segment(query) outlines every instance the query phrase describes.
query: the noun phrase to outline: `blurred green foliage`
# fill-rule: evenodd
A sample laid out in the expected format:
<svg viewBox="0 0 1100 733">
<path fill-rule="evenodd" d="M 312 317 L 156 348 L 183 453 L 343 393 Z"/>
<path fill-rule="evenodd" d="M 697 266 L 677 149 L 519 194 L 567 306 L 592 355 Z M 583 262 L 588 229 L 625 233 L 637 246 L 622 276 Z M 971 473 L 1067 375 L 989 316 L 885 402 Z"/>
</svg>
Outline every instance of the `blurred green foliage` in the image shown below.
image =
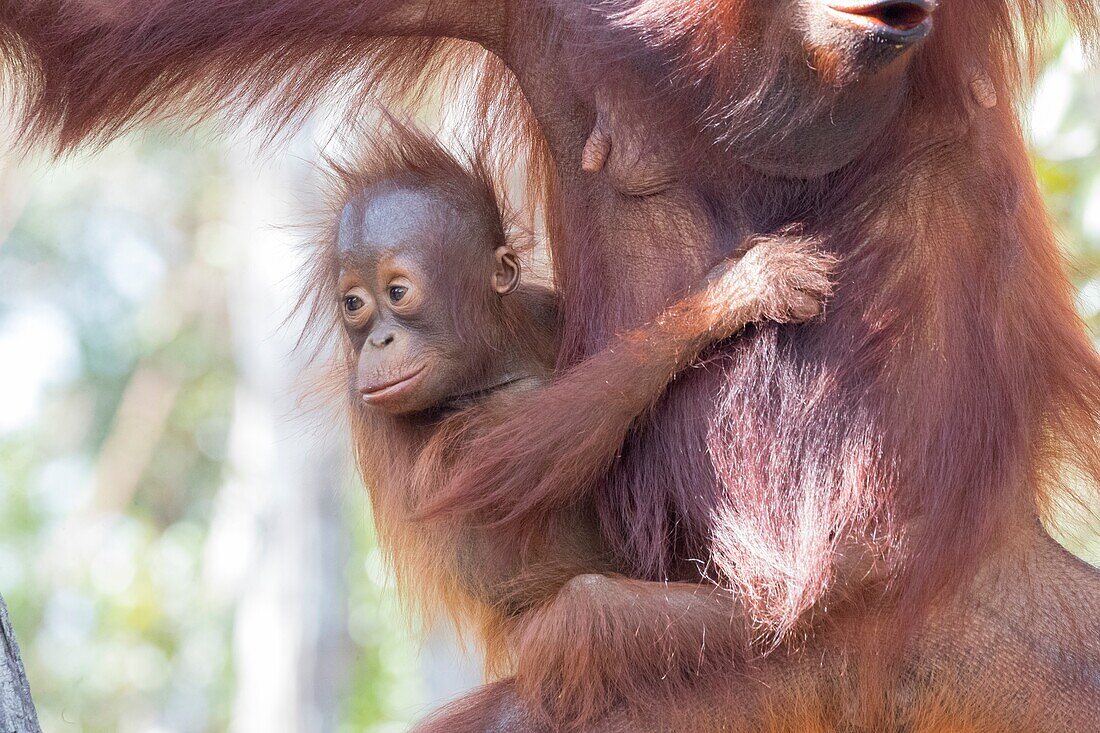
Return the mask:
<svg viewBox="0 0 1100 733">
<path fill-rule="evenodd" d="M 224 727 L 233 676 L 227 659 L 229 610 L 201 593 L 200 563 L 212 500 L 220 484 L 235 371 L 226 340 L 224 302 L 215 287 L 202 294 L 185 292 L 177 278 L 182 269 L 196 266 L 217 282 L 213 268 L 196 260 L 192 245 L 198 221 L 218 216 L 210 193 L 221 183 L 215 154 L 153 139 L 117 145 L 93 161 L 71 161 L 39 175 L 22 216 L 0 251 L 0 333 L 6 333 L 4 356 L 10 403 L 19 401 L 21 415 L 8 414 L 0 439 L 0 554 L 20 571 L 3 579 L 45 729 L 103 731 L 174 729 L 215 730 Z M 120 404 L 138 374 L 150 375 L 151 398 L 162 402 L 164 415 L 153 417 L 151 455 L 137 456 L 131 496 L 115 497 L 97 476 L 100 455 L 120 419 Z M 201 306 L 176 307 L 185 298 Z"/>
<path fill-rule="evenodd" d="M 17 223 L 0 247 L 0 404 L 0 587 L 10 607 L 45 731 L 220 731 L 228 727 L 233 696 L 232 603 L 204 581 L 204 552 L 216 495 L 223 484 L 236 376 L 226 304 L 229 279 L 224 251 L 232 249 L 222 203 L 233 180 L 216 145 L 196 146 L 165 135 L 121 141 L 99 154 L 44 168 L 20 183 L 32 191 Z M 347 563 L 349 623 L 355 662 L 341 729 L 352 731 L 400 730 L 419 696 L 414 643 L 399 616 L 373 542 L 364 500 L 350 489 L 346 514 L 358 547 Z"/>
</svg>

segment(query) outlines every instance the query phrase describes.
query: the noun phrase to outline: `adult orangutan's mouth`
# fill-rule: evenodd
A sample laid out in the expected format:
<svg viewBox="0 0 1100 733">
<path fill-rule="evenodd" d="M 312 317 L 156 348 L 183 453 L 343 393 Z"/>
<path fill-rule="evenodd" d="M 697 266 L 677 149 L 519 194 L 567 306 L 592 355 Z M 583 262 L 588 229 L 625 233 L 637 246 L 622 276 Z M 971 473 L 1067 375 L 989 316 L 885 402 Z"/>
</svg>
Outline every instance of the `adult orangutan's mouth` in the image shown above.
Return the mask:
<svg viewBox="0 0 1100 733">
<path fill-rule="evenodd" d="M 825 0 L 828 8 L 848 22 L 862 27 L 899 42 L 911 42 L 924 37 L 931 29 L 933 13 L 937 5 L 936 0 Z"/>
</svg>

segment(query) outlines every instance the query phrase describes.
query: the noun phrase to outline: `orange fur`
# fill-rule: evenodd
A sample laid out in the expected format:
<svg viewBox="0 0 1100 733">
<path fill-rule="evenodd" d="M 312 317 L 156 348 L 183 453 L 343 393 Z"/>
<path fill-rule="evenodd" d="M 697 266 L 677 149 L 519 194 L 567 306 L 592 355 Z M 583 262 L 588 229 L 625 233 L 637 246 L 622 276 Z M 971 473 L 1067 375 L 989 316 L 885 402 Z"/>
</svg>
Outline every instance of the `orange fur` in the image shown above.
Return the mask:
<svg viewBox="0 0 1100 733">
<path fill-rule="evenodd" d="M 1099 685 L 1072 687 L 1097 665 L 1096 576 L 1083 571 L 1021 591 L 1025 611 L 1008 618 L 1014 638 L 990 637 L 980 649 L 995 662 L 1029 652 L 1017 687 L 1001 668 L 966 679 L 951 676 L 952 655 L 976 644 L 959 632 L 918 663 L 945 668 L 936 684 L 912 694 L 899 667 L 945 609 L 978 616 L 1014 593 L 1011 582 L 988 580 L 982 570 L 1002 563 L 1055 498 L 1071 490 L 1091 510 L 1100 473 L 1100 362 L 1073 308 L 1071 291 L 1029 165 L 1014 109 L 1035 69 L 1047 17 L 1064 8 L 1088 40 L 1096 38 L 1099 10 L 1092 0 L 940 0 L 934 33 L 909 59 L 901 104 L 843 166 L 817 177 L 778 176 L 745 163 L 754 141 L 797 142 L 797 131 L 847 94 L 845 69 L 830 56 L 821 95 L 788 107 L 786 67 L 812 70 L 791 46 L 791 0 L 538 0 L 432 1 L 129 2 L 115 15 L 80 0 L 0 2 L 0 45 L 29 110 L 29 129 L 69 147 L 166 113 L 205 113 L 273 98 L 275 127 L 333 89 L 381 91 L 387 79 L 405 89 L 445 68 L 462 76 L 469 58 L 483 63 L 484 122 L 517 123 L 501 144 L 536 147 L 531 203 L 546 215 L 563 302 L 561 365 L 574 366 L 657 314 L 714 262 L 749 238 L 797 224 L 842 262 L 827 320 L 797 329 L 765 325 L 708 353 L 700 366 L 681 374 L 617 451 L 601 438 L 576 449 L 588 456 L 614 454 L 606 476 L 563 471 L 523 493 L 481 469 L 558 447 L 574 416 L 634 399 L 625 385 L 558 407 L 553 431 L 501 425 L 493 429 L 535 441 L 461 459 L 447 496 L 492 506 L 514 533 L 537 527 L 544 507 L 593 500 L 617 568 L 630 578 L 660 581 L 707 577 L 734 594 L 751 633 L 742 656 L 771 650 L 770 663 L 685 689 L 675 712 L 631 700 L 667 730 L 831 730 L 850 720 L 835 701 L 887 700 L 864 708 L 892 724 L 945 731 L 955 715 L 978 730 L 1005 729 L 1002 718 L 1038 704 L 1037 729 L 1076 730 L 1042 700 L 1075 689 L 1061 704 L 1079 720 L 1100 701 Z M 664 187 L 647 198 L 623 195 L 614 138 L 606 171 L 584 177 L 580 161 L 602 92 L 617 91 L 618 120 L 663 152 Z M 802 665 L 839 613 L 858 619 L 892 611 L 894 665 L 876 664 L 854 642 L 845 649 L 860 663 L 802 673 Z M 492 687 L 463 711 L 469 729 L 507 709 L 514 686 Z M 377 38 L 395 18 L 412 24 L 401 30 L 475 40 L 493 51 L 493 58 L 452 41 Z M 1071 562 L 1052 553 L 1021 567 L 1054 577 Z M 974 78 L 989 82 L 1000 104 L 974 103 Z M 767 701 L 734 711 L 770 679 Z M 1058 633 L 1058 654 L 1045 652 L 1043 632 Z M 412 535 L 401 554 L 429 551 Z M 512 729 L 540 728 L 522 715 Z M 460 518 L 466 508 L 460 501 L 445 509 Z M 856 123 L 883 111 L 870 104 Z"/>
</svg>

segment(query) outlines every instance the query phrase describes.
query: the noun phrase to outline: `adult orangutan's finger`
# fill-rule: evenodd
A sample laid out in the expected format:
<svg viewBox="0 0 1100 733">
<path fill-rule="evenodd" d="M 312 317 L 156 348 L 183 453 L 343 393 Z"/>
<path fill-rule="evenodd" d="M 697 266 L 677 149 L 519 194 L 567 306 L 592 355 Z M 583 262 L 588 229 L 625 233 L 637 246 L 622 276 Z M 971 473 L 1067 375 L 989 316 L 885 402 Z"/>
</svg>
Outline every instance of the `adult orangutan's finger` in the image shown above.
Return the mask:
<svg viewBox="0 0 1100 733">
<path fill-rule="evenodd" d="M 596 123 L 585 144 L 582 154 L 582 170 L 588 173 L 597 173 L 603 169 L 610 153 L 612 141 L 609 127 L 604 116 L 599 114 Z"/>
<path fill-rule="evenodd" d="M 998 103 L 998 96 L 996 88 L 991 78 L 983 70 L 977 70 L 969 85 L 972 96 L 977 104 L 984 109 L 990 109 L 996 107 Z"/>
</svg>

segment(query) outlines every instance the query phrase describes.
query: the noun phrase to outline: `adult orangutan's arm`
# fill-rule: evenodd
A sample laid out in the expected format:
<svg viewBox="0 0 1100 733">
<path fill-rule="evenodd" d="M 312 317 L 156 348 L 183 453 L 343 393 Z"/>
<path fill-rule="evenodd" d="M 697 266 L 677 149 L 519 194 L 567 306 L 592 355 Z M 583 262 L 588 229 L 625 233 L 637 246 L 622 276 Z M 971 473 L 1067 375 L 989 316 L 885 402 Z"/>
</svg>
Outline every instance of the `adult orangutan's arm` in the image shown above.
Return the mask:
<svg viewBox="0 0 1100 733">
<path fill-rule="evenodd" d="M 1035 519 L 1006 533 L 1005 544 L 983 565 L 974 581 L 953 599 L 933 610 L 923 625 L 911 666 L 911 678 L 925 682 L 925 708 L 933 708 L 937 699 L 975 730 L 1069 733 L 1100 730 L 1097 712 L 1100 708 L 1100 569 L 1093 568 L 1058 545 Z M 987 722 L 983 728 L 972 721 Z"/>
<path fill-rule="evenodd" d="M 789 234 L 756 238 L 742 259 L 727 260 L 715 268 L 706 282 L 663 311 L 655 320 L 619 336 L 607 349 L 587 359 L 517 405 L 507 420 L 469 441 L 446 486 L 422 506 L 422 516 L 463 515 L 488 523 L 517 521 L 556 507 L 571 504 L 612 464 L 633 424 L 655 404 L 677 373 L 689 366 L 707 346 L 735 335 L 750 324 L 763 321 L 802 322 L 819 314 L 830 287 L 831 258 L 818 252 L 813 240 Z"/>
<path fill-rule="evenodd" d="M 205 114 L 227 107 L 241 107 L 273 96 L 277 101 L 272 126 L 276 128 L 349 74 L 358 82 L 365 73 L 369 84 L 386 76 L 388 82 L 410 80 L 431 56 L 431 38 L 469 39 L 492 49 L 504 38 L 505 0 L 0 0 L 0 61 L 26 107 L 30 131 L 39 138 L 55 134 L 62 148 L 90 139 L 102 142 L 136 123 L 177 114 Z"/>
</svg>

